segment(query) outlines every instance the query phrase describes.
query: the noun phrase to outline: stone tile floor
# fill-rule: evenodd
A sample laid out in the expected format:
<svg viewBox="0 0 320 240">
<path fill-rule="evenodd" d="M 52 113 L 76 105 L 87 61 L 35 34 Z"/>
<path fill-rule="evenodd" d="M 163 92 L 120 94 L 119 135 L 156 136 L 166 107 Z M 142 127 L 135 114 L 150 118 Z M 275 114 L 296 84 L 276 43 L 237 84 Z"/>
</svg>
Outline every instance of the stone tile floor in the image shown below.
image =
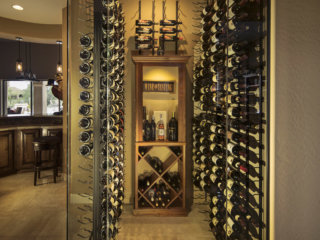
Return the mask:
<svg viewBox="0 0 320 240">
<path fill-rule="evenodd" d="M 66 182 L 57 177 L 57 184 L 53 183 L 52 171 L 42 173 L 42 179 L 38 180 L 38 186 L 33 186 L 33 173 L 21 173 L 11 176 L 0 178 L 0 240 L 66 240 L 67 214 L 66 199 L 67 193 L 67 186 Z M 194 205 L 188 217 L 134 217 L 132 213 L 133 205 L 125 205 L 125 209 L 120 224 L 121 229 L 117 240 L 214 240 L 213 234 L 208 231 L 208 223 L 203 221 L 206 216 L 197 211 L 209 208 L 205 206 Z M 41 180 L 48 181 L 48 184 L 43 184 Z M 78 240 L 78 238 L 68 240 Z"/>
</svg>

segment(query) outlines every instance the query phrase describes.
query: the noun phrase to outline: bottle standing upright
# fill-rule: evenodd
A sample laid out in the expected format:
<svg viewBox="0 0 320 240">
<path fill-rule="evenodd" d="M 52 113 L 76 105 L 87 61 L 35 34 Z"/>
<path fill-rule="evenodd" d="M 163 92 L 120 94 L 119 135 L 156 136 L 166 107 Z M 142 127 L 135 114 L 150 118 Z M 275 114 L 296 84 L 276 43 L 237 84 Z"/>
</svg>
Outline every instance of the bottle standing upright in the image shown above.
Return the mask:
<svg viewBox="0 0 320 240">
<path fill-rule="evenodd" d="M 169 123 L 169 141 L 178 141 L 178 123 L 176 119 L 175 118 L 175 112 L 173 112 L 173 114 L 172 118 Z"/>
</svg>

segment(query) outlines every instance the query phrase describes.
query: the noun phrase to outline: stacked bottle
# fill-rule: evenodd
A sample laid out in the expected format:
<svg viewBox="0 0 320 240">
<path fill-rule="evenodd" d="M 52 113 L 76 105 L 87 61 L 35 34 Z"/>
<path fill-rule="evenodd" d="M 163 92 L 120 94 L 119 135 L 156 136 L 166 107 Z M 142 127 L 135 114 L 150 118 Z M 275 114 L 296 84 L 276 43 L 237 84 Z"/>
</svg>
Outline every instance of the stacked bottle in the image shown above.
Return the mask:
<svg viewBox="0 0 320 240">
<path fill-rule="evenodd" d="M 100 114 L 101 122 L 100 127 L 100 139 L 101 145 L 100 154 L 102 159 L 100 168 L 101 170 L 101 181 L 102 186 L 101 199 L 101 239 L 116 239 L 119 227 L 118 226 L 119 219 L 123 211 L 124 189 L 124 92 L 125 46 L 124 29 L 125 25 L 122 7 L 118 0 L 102 0 L 103 7 L 102 10 L 102 28 L 101 49 L 100 80 L 100 97 Z"/>
<path fill-rule="evenodd" d="M 214 0 L 209 5 L 205 6 L 201 14 L 200 45 L 199 49 L 200 59 L 195 65 L 193 71 L 193 99 L 199 113 L 193 120 L 193 158 L 195 165 L 193 173 L 193 181 L 195 186 L 210 195 L 210 227 L 216 239 L 251 239 L 253 235 L 263 234 L 255 229 L 261 226 L 259 214 L 252 206 L 253 196 L 252 190 L 259 192 L 255 182 L 249 178 L 256 174 L 261 175 L 261 171 L 257 172 L 250 164 L 251 157 L 260 158 L 262 154 L 250 150 L 261 141 L 261 135 L 257 134 L 261 125 L 261 74 L 263 69 L 261 57 L 262 50 L 260 42 L 261 38 L 260 5 L 260 0 Z M 261 204 L 260 199 L 257 204 Z"/>
</svg>

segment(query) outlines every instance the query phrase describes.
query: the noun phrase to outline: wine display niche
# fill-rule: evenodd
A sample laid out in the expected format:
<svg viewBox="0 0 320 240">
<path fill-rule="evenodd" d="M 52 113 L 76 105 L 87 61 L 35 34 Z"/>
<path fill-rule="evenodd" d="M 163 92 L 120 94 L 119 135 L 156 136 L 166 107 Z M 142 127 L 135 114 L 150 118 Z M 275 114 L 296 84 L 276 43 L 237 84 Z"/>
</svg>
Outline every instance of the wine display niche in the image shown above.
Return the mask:
<svg viewBox="0 0 320 240">
<path fill-rule="evenodd" d="M 186 158 L 185 154 L 186 138 L 185 133 L 186 127 L 186 97 L 185 93 L 186 85 L 186 64 L 190 56 L 169 55 L 165 56 L 141 55 L 136 51 L 132 51 L 132 56 L 136 69 L 136 103 L 135 172 L 135 192 L 134 215 L 175 216 L 187 216 L 187 211 L 185 205 L 185 178 Z"/>
<path fill-rule="evenodd" d="M 194 162 L 193 183 L 200 192 L 196 197 L 204 200 L 208 207 L 205 212 L 210 230 L 217 240 L 238 239 L 267 239 L 268 191 L 268 168 L 267 139 L 268 131 L 267 127 L 268 97 L 268 65 L 267 52 L 268 42 L 267 1 L 261 0 L 216 0 L 193 3 L 197 13 L 196 22 L 197 34 L 200 38 L 195 49 L 195 63 L 193 71 L 193 97 L 195 115 L 193 119 L 193 158 Z"/>
<path fill-rule="evenodd" d="M 77 78 L 78 86 L 78 94 L 75 87 L 71 89 L 71 96 L 78 95 L 78 102 L 74 97 L 71 103 L 71 122 L 77 115 L 79 127 L 71 125 L 71 153 L 72 159 L 69 173 L 73 175 L 69 182 L 69 224 L 68 239 L 81 239 L 85 238 L 95 240 L 116 239 L 119 228 L 119 220 L 123 211 L 124 189 L 124 143 L 123 139 L 124 125 L 124 65 L 125 61 L 124 38 L 124 18 L 121 5 L 118 0 L 71 0 L 70 5 L 71 16 L 78 16 L 77 22 L 71 22 L 71 47 L 70 54 L 77 53 L 78 57 L 73 59 L 70 74 L 72 81 Z M 74 115 L 74 109 L 78 104 L 79 108 L 78 113 Z M 78 148 L 78 155 L 73 154 L 74 148 Z M 77 41 L 73 41 L 74 36 L 77 36 Z"/>
</svg>

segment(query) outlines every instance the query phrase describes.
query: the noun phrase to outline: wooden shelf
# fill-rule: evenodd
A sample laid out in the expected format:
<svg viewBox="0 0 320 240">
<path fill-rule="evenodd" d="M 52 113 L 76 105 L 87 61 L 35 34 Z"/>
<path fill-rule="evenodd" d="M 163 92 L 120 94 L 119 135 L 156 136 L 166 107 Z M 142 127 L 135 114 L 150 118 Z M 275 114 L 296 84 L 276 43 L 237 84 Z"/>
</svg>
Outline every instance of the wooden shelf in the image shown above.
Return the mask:
<svg viewBox="0 0 320 240">
<path fill-rule="evenodd" d="M 136 118 L 135 133 L 136 131 L 135 156 L 135 201 L 133 214 L 136 216 L 144 215 L 163 216 L 187 216 L 187 211 L 185 207 L 185 173 L 186 125 L 186 64 L 191 56 L 175 55 L 156 56 L 144 55 L 137 55 L 136 51 L 132 53 L 132 58 L 135 64 L 136 74 L 136 103 L 135 107 Z M 143 98 L 143 67 L 154 67 L 154 71 L 159 67 L 176 67 L 178 74 L 177 84 L 176 88 L 177 94 L 178 113 L 176 117 L 179 125 L 178 132 L 178 141 L 174 142 L 166 140 L 162 141 L 154 141 L 144 142 L 142 134 Z M 149 197 L 148 192 L 154 184 L 161 180 L 170 188 L 170 202 L 164 207 L 156 207 Z M 151 184 L 143 193 L 138 190 L 138 177 L 145 169 L 152 170 L 151 177 Z M 164 175 L 172 168 L 179 173 L 181 179 L 179 191 L 178 192 L 164 179 Z M 150 159 L 154 156 L 162 160 L 162 173 L 156 171 L 151 165 Z M 181 153 L 178 157 L 170 147 L 180 147 Z M 141 154 L 141 147 L 144 147 L 145 152 L 143 156 Z M 141 200 L 146 202 L 144 206 L 141 205 Z M 166 148 L 158 151 L 156 148 Z"/>
</svg>

